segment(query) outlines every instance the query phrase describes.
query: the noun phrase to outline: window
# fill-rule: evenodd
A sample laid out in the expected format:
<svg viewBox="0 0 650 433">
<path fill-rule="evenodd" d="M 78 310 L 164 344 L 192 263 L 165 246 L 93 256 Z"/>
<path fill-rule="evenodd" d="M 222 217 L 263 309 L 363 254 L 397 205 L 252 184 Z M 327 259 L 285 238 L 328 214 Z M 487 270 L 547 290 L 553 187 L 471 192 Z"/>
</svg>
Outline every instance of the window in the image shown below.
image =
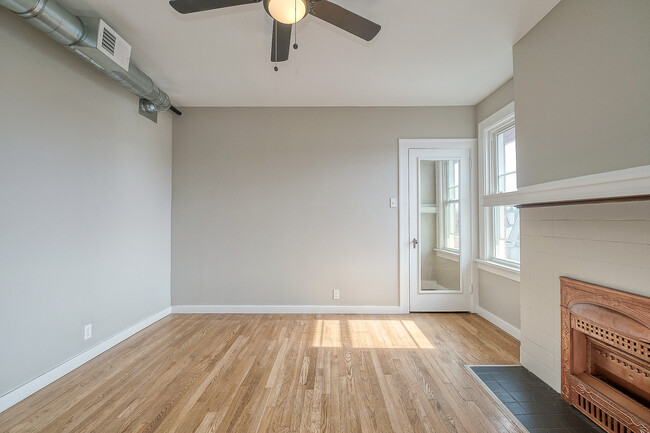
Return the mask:
<svg viewBox="0 0 650 433">
<path fill-rule="evenodd" d="M 482 166 L 483 174 L 481 178 L 483 195 L 489 195 L 517 191 L 516 142 L 516 133 L 514 113 L 514 105 L 511 104 L 481 123 L 479 129 L 481 134 L 482 152 Z M 519 209 L 511 205 L 483 208 L 482 249 L 482 259 L 511 267 L 518 268 L 520 259 Z"/>
<path fill-rule="evenodd" d="M 516 142 L 515 127 L 513 124 L 501 132 L 497 133 L 493 139 L 496 143 L 497 169 L 497 189 L 496 193 L 501 193 L 515 191 L 517 190 L 516 159 Z"/>
<path fill-rule="evenodd" d="M 519 218 L 519 211 L 515 206 L 497 206 L 492 209 L 493 230 L 491 258 L 503 261 L 509 264 L 519 263 L 520 259 Z M 516 157 L 516 133 L 513 119 L 513 125 L 508 124 L 506 128 L 492 134 L 490 140 L 494 148 L 495 160 L 495 183 L 495 193 L 503 193 L 517 190 Z"/>
<path fill-rule="evenodd" d="M 443 161 L 443 199 L 442 203 L 443 207 L 444 233 L 442 249 L 458 252 L 460 248 L 459 211 L 460 169 L 460 160 Z"/>
</svg>

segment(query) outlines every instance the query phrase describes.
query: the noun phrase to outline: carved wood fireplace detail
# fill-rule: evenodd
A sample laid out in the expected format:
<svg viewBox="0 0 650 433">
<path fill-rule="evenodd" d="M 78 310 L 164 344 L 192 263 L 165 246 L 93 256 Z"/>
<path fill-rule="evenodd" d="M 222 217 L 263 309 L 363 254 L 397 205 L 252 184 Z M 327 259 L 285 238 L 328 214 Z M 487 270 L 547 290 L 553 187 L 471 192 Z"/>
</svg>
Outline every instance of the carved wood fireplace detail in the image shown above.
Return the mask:
<svg viewBox="0 0 650 433">
<path fill-rule="evenodd" d="M 562 364 L 561 393 L 563 398 L 581 411 L 606 431 L 620 433 L 650 433 L 650 298 L 623 292 L 567 278 L 561 277 L 561 300 Z"/>
</svg>

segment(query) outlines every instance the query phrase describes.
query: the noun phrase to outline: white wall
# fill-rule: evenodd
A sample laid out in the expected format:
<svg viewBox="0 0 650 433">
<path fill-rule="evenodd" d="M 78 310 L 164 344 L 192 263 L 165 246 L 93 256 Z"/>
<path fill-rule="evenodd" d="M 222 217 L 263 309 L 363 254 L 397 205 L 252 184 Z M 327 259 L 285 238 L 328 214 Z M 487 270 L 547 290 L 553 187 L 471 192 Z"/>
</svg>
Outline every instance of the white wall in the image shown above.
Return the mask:
<svg viewBox="0 0 650 433">
<path fill-rule="evenodd" d="M 521 363 L 559 391 L 560 381 L 560 291 L 559 276 L 567 276 L 580 280 L 650 297 L 650 201 L 622 203 L 582 205 L 521 209 L 522 249 L 521 296 L 522 316 Z"/>
<path fill-rule="evenodd" d="M 517 122 L 518 181 L 519 187 L 563 179 L 650 164 L 650 40 L 650 0 L 563 0 L 526 35 L 514 47 L 514 88 Z"/>
<path fill-rule="evenodd" d="M 183 118 L 175 118 L 173 131 L 172 304 L 177 305 L 309 305 L 398 306 L 398 209 L 389 207 L 389 197 L 397 197 L 398 179 L 398 138 L 459 138 L 476 136 L 474 107 L 431 108 L 194 108 L 185 110 Z M 332 301 L 332 289 L 341 289 L 341 301 Z"/>
<path fill-rule="evenodd" d="M 4 8 L 0 10 L 0 184 L 0 396 L 170 305 L 171 127 L 171 115 L 162 114 L 157 125 L 137 114 L 137 98 Z M 88 342 L 83 340 L 84 325 L 92 322 L 94 335 Z"/>
</svg>

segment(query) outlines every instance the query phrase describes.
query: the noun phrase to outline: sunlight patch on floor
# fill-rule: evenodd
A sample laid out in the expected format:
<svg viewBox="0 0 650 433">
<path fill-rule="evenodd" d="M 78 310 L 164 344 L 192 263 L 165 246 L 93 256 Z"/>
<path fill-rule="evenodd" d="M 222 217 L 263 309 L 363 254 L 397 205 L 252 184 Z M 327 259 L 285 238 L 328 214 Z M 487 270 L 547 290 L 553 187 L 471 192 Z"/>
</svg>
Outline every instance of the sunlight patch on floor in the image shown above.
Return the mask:
<svg viewBox="0 0 650 433">
<path fill-rule="evenodd" d="M 312 343 L 313 347 L 324 347 L 336 348 L 347 347 L 359 349 L 435 349 L 435 347 L 424 334 L 413 320 L 390 319 L 380 320 L 361 319 L 339 320 L 326 319 L 316 321 Z"/>
</svg>

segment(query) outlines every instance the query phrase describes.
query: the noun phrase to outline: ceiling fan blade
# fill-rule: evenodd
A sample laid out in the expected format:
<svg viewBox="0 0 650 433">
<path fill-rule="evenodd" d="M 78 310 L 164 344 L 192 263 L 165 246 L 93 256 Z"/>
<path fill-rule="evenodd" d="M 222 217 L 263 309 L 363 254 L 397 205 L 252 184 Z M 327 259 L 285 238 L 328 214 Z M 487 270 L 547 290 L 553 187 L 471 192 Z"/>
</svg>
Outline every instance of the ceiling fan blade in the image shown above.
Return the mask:
<svg viewBox="0 0 650 433">
<path fill-rule="evenodd" d="M 271 50 L 271 62 L 278 62 L 287 61 L 289 57 L 290 45 L 292 28 L 292 24 L 284 24 L 274 20 L 273 34 Z"/>
<path fill-rule="evenodd" d="M 344 8 L 326 0 L 320 0 L 311 3 L 310 14 L 365 40 L 370 41 L 377 35 L 381 28 L 381 26 L 358 15 Z"/>
<path fill-rule="evenodd" d="M 170 0 L 169 3 L 176 11 L 182 14 L 185 14 L 203 11 L 247 4 L 257 3 L 262 0 Z"/>
</svg>

